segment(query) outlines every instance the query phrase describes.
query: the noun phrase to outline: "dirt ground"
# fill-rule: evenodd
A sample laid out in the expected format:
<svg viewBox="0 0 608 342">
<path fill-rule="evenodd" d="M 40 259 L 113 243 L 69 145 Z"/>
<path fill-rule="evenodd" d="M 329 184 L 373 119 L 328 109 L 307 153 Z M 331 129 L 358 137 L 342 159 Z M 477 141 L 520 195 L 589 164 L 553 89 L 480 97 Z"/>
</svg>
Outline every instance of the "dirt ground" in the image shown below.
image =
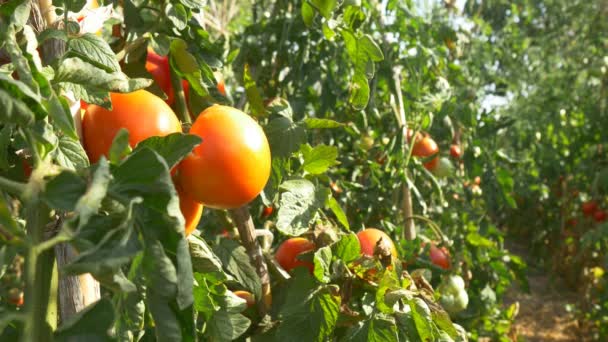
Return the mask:
<svg viewBox="0 0 608 342">
<path fill-rule="evenodd" d="M 507 306 L 515 302 L 519 302 L 519 311 L 511 334 L 513 341 L 542 342 L 548 341 L 559 342 L 580 342 L 589 340 L 580 333 L 576 319 L 566 309 L 566 305 L 575 302 L 576 293 L 564 286 L 562 281 L 559 277 L 549 276 L 546 272 L 531 265 L 530 261 L 526 260 L 528 264 L 528 279 L 531 293 L 526 293 L 516 284 L 509 290 L 505 298 L 505 305 Z M 509 246 L 510 251 L 527 259 L 525 251 L 517 246 Z"/>
</svg>

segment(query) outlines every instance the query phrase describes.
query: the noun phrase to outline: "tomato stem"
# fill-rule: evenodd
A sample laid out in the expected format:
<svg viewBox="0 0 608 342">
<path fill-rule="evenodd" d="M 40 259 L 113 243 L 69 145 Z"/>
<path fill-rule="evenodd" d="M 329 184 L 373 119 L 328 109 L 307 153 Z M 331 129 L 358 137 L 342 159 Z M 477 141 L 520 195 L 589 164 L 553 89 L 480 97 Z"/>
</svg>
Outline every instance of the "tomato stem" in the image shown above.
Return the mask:
<svg viewBox="0 0 608 342">
<path fill-rule="evenodd" d="M 264 316 L 271 306 L 272 298 L 270 283 L 270 279 L 268 270 L 261 247 L 256 238 L 256 231 L 248 208 L 245 204 L 245 206 L 235 209 L 230 210 L 230 213 L 237 226 L 241 240 L 249 256 L 252 261 L 257 273 L 261 280 L 262 284 L 262 300 L 258 302 L 258 310 L 261 316 Z"/>
<path fill-rule="evenodd" d="M 50 210 L 45 204 L 38 200 L 34 200 L 27 204 L 26 209 L 27 224 L 26 228 L 28 236 L 32 245 L 28 250 L 28 256 L 26 260 L 26 277 L 25 296 L 26 313 L 25 326 L 23 336 L 23 341 L 44 341 L 50 339 L 50 331 L 46 323 L 50 323 L 51 326 L 56 325 L 56 315 L 55 318 L 55 324 L 52 323 L 53 317 L 47 317 L 51 283 L 53 270 L 54 255 L 53 251 L 49 251 L 41 253 L 35 246 L 44 240 L 44 234 L 46 225 L 49 219 Z M 37 194 L 32 198 L 38 198 Z M 48 318 L 52 322 L 47 322 Z"/>
<path fill-rule="evenodd" d="M 21 198 L 24 193 L 26 186 L 25 184 L 19 182 L 13 181 L 4 177 L 0 176 L 0 189 L 18 197 Z"/>
<path fill-rule="evenodd" d="M 170 64 L 170 73 L 171 83 L 174 90 L 175 107 L 178 117 L 183 123 L 190 124 L 191 120 L 186 103 L 185 94 L 181 79 L 175 70 Z"/>
</svg>

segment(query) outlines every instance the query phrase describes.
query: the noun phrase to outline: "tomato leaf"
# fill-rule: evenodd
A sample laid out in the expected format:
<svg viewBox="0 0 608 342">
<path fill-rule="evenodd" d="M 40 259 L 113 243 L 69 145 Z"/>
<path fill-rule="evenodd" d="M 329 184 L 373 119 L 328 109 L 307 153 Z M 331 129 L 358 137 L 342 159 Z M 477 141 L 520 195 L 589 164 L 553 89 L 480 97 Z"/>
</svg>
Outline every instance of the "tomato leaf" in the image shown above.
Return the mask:
<svg viewBox="0 0 608 342">
<path fill-rule="evenodd" d="M 119 71 L 110 73 L 78 58 L 68 58 L 63 60 L 56 70 L 55 78 L 52 80 L 56 83 L 73 83 L 101 90 L 125 93 L 131 92 L 148 87 L 152 81 L 148 79 L 144 79 L 138 78 L 134 79 L 130 79 L 123 73 Z"/>
<path fill-rule="evenodd" d="M 331 280 L 329 276 L 332 257 L 332 252 L 329 246 L 325 246 L 318 249 L 314 254 L 314 275 L 316 279 L 320 282 L 327 283 Z"/>
<path fill-rule="evenodd" d="M 307 172 L 315 175 L 324 173 L 331 167 L 337 164 L 338 150 L 336 146 L 318 145 L 313 148 L 310 145 L 306 144 L 301 146 L 301 150 L 304 158 L 303 169 Z"/>
<path fill-rule="evenodd" d="M 299 123 L 294 123 L 290 118 L 282 117 L 278 117 L 270 121 L 268 125 L 264 127 L 265 133 L 268 138 L 271 149 L 271 153 L 273 157 L 289 157 L 293 153 L 299 150 L 302 143 L 306 142 L 306 132 L 303 125 Z"/>
<path fill-rule="evenodd" d="M 345 125 L 341 123 L 330 119 L 310 118 L 305 118 L 304 121 L 305 124 L 308 129 L 314 129 L 335 128 L 342 127 Z"/>
<path fill-rule="evenodd" d="M 119 164 L 121 160 L 131 152 L 131 148 L 129 142 L 129 131 L 125 128 L 120 128 L 114 137 L 110 148 L 108 152 L 108 158 L 112 164 Z"/>
<path fill-rule="evenodd" d="M 248 290 L 253 293 L 256 298 L 262 298 L 261 281 L 254 268 L 244 247 L 232 240 L 223 239 L 213 250 L 221 262 L 226 272 L 231 275 Z"/>
<path fill-rule="evenodd" d="M 173 168 L 180 161 L 193 150 L 193 148 L 200 144 L 202 140 L 199 136 L 190 134 L 178 133 L 173 133 L 163 137 L 150 137 L 139 143 L 135 149 L 135 151 L 145 147 L 152 149 L 162 156 L 168 164 L 169 168 Z"/>
<path fill-rule="evenodd" d="M 302 18 L 304 22 L 307 27 L 311 27 L 313 23 L 314 18 L 316 14 L 313 7 L 306 1 L 302 2 L 301 12 Z"/>
<path fill-rule="evenodd" d="M 264 115 L 265 111 L 264 106 L 261 95 L 251 74 L 250 69 L 248 64 L 245 64 L 243 74 L 243 81 L 245 88 L 247 98 L 251 107 L 253 116 L 258 117 Z"/>
<path fill-rule="evenodd" d="M 397 331 L 395 321 L 392 317 L 390 317 L 378 314 L 360 323 L 349 329 L 345 337 L 340 341 L 370 342 L 392 341 L 397 342 L 398 340 Z"/>
<path fill-rule="evenodd" d="M 44 190 L 42 197 L 45 202 L 52 208 L 61 210 L 70 211 L 74 210 L 78 201 L 85 192 L 87 188 L 87 185 L 84 180 L 73 171 L 63 171 L 60 174 L 48 181 Z"/>
<path fill-rule="evenodd" d="M 110 338 L 108 334 L 115 318 L 115 314 L 113 306 L 110 300 L 106 298 L 101 299 L 85 308 L 79 312 L 65 320 L 55 333 L 54 337 L 56 341 L 88 340 L 93 336 L 99 337 L 104 336 L 109 342 Z"/>
<path fill-rule="evenodd" d="M 350 225 L 347 217 L 337 200 L 332 196 L 330 195 L 327 201 L 326 206 L 330 208 L 330 209 L 334 214 L 340 223 L 348 230 L 350 230 Z"/>
<path fill-rule="evenodd" d="M 354 233 L 350 232 L 349 234 L 343 236 L 337 243 L 332 246 L 333 253 L 337 259 L 341 260 L 345 263 L 349 263 L 359 258 L 361 254 L 360 245 L 359 241 L 357 237 Z"/>
<path fill-rule="evenodd" d="M 291 341 L 295 340 L 308 341 L 324 341 L 328 339 L 332 336 L 338 317 L 341 300 L 337 286 L 333 285 L 327 285 L 317 286 L 312 277 L 305 273 L 296 271 L 296 275 L 291 279 L 287 293 L 286 303 L 283 305 L 279 317 L 283 320 L 277 331 L 276 338 L 279 341 Z M 308 329 L 301 329 L 305 326 Z"/>
<path fill-rule="evenodd" d="M 285 191 L 281 195 L 278 216 L 277 229 L 284 234 L 292 236 L 298 236 L 308 230 L 308 224 L 317 212 L 315 211 L 324 204 L 329 191 L 328 189 L 324 189 L 317 191 L 313 183 L 305 179 L 288 180 L 282 184 L 280 188 Z"/>
<path fill-rule="evenodd" d="M 312 6 L 318 10 L 320 14 L 324 16 L 327 19 L 331 18 L 333 12 L 337 4 L 337 0 L 308 0 L 308 1 Z"/>
<path fill-rule="evenodd" d="M 66 57 L 75 56 L 109 73 L 121 71 L 121 69 L 114 53 L 108 44 L 100 37 L 91 33 L 87 33 L 83 35 L 70 37 L 67 43 Z"/>
<path fill-rule="evenodd" d="M 60 136 L 58 147 L 55 151 L 54 158 L 60 166 L 64 167 L 71 170 L 78 170 L 86 168 L 89 166 L 89 160 L 83 147 L 79 140 L 64 136 Z"/>
</svg>

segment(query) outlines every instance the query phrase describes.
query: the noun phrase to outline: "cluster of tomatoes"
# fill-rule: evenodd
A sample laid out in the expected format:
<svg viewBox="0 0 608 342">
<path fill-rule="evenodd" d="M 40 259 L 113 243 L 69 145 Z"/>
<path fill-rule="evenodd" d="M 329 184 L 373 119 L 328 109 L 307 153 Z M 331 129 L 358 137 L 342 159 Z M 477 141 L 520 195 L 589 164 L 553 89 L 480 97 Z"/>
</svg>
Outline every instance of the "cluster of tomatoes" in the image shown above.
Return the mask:
<svg viewBox="0 0 608 342">
<path fill-rule="evenodd" d="M 423 166 L 437 176 L 444 177 L 448 176 L 451 172 L 452 168 L 452 164 L 448 158 L 440 157 L 438 144 L 435 141 L 427 132 L 416 132 L 411 153 L 412 156 L 424 159 Z M 460 145 L 456 140 L 450 146 L 450 156 L 458 161 L 462 156 L 462 151 Z M 414 135 L 414 131 L 408 127 L 406 139 L 409 145 Z"/>
<path fill-rule="evenodd" d="M 592 217 L 595 222 L 600 223 L 605 222 L 608 217 L 607 212 L 599 207 L 598 202 L 594 200 L 589 201 L 585 202 L 581 205 L 581 210 L 584 216 L 588 217 Z"/>
<path fill-rule="evenodd" d="M 187 235 L 195 229 L 202 215 L 203 206 L 220 209 L 229 209 L 241 207 L 257 197 L 269 179 L 271 163 L 269 144 L 263 130 L 254 119 L 236 108 L 218 105 L 214 105 L 199 113 L 188 133 L 199 136 L 202 140 L 171 172 L 179 197 L 181 210 L 186 222 L 185 231 Z M 168 59 L 149 51 L 146 66 L 158 85 L 167 95 L 166 101 L 143 89 L 129 93 L 111 93 L 112 110 L 95 105 L 84 105 L 82 116 L 82 143 L 91 163 L 95 163 L 103 156 L 107 156 L 116 134 L 122 129 L 129 131 L 129 146 L 134 147 L 140 142 L 150 137 L 167 135 L 182 132 L 182 125 L 170 106 L 175 100 L 175 94 L 170 82 L 171 78 Z M 186 95 L 189 88 L 187 81 L 182 81 Z M 220 92 L 225 91 L 222 83 L 217 86 Z"/>
<path fill-rule="evenodd" d="M 316 246 L 314 242 L 302 237 L 294 237 L 286 240 L 279 246 L 275 254 L 275 257 L 280 266 L 288 272 L 297 267 L 307 267 L 312 274 L 314 267 L 313 263 L 304 260 L 300 260 L 299 255 L 315 250 Z M 396 247 L 390 237 L 384 232 L 375 228 L 367 228 L 356 234 L 360 245 L 361 254 L 370 257 L 378 255 L 378 246 L 382 244 L 395 259 L 398 255 Z M 447 270 L 450 268 L 450 259 L 448 250 L 444 247 L 439 248 L 434 242 L 430 244 L 429 254 L 431 262 L 438 267 Z M 421 245 L 424 249 L 425 244 Z"/>
</svg>

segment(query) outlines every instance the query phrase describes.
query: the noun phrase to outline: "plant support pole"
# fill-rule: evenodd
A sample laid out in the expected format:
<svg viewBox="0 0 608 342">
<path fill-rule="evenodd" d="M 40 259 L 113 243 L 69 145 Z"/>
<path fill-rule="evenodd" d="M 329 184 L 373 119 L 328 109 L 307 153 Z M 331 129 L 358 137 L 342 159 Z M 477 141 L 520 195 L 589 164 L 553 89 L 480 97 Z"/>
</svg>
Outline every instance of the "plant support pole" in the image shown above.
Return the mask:
<svg viewBox="0 0 608 342">
<path fill-rule="evenodd" d="M 403 231 L 405 240 L 414 240 L 416 237 L 416 231 L 413 218 L 413 212 L 411 196 L 411 192 L 409 186 L 409 176 L 406 168 L 405 170 L 406 176 L 402 186 L 402 213 L 404 220 L 404 229 Z M 401 71 L 398 67 L 393 70 L 393 75 L 396 95 L 398 104 L 397 110 L 395 113 L 398 123 L 402 131 L 402 135 L 405 139 L 407 136 L 407 124 L 401 88 L 400 75 Z M 406 138 L 403 147 L 406 155 L 410 152 L 406 148 L 407 140 Z M 415 136 L 411 138 L 415 140 Z"/>
<path fill-rule="evenodd" d="M 257 273 L 261 280 L 262 286 L 262 299 L 258 301 L 258 310 L 263 317 L 271 306 L 272 298 L 269 275 L 268 270 L 261 247 L 256 238 L 256 231 L 248 208 L 245 204 L 245 206 L 235 209 L 230 210 L 231 216 L 236 224 L 243 244 L 255 268 Z"/>
<path fill-rule="evenodd" d="M 58 294 L 59 300 L 58 315 L 60 320 L 64 321 L 90 304 L 95 302 L 100 299 L 100 285 L 89 273 L 77 276 L 72 276 L 60 275 L 58 281 Z M 66 243 L 62 243 L 55 246 L 53 250 L 46 251 L 47 254 L 52 254 L 54 249 L 57 270 L 61 272 L 62 268 L 70 262 L 76 256 L 76 252 L 73 247 Z M 43 29 L 49 27 L 55 27 L 57 22 L 57 16 L 51 0 L 38 0 L 39 12 L 43 19 L 42 23 Z M 65 42 L 57 40 L 48 40 L 43 46 L 42 61 L 49 61 L 62 54 L 65 48 Z"/>
</svg>

